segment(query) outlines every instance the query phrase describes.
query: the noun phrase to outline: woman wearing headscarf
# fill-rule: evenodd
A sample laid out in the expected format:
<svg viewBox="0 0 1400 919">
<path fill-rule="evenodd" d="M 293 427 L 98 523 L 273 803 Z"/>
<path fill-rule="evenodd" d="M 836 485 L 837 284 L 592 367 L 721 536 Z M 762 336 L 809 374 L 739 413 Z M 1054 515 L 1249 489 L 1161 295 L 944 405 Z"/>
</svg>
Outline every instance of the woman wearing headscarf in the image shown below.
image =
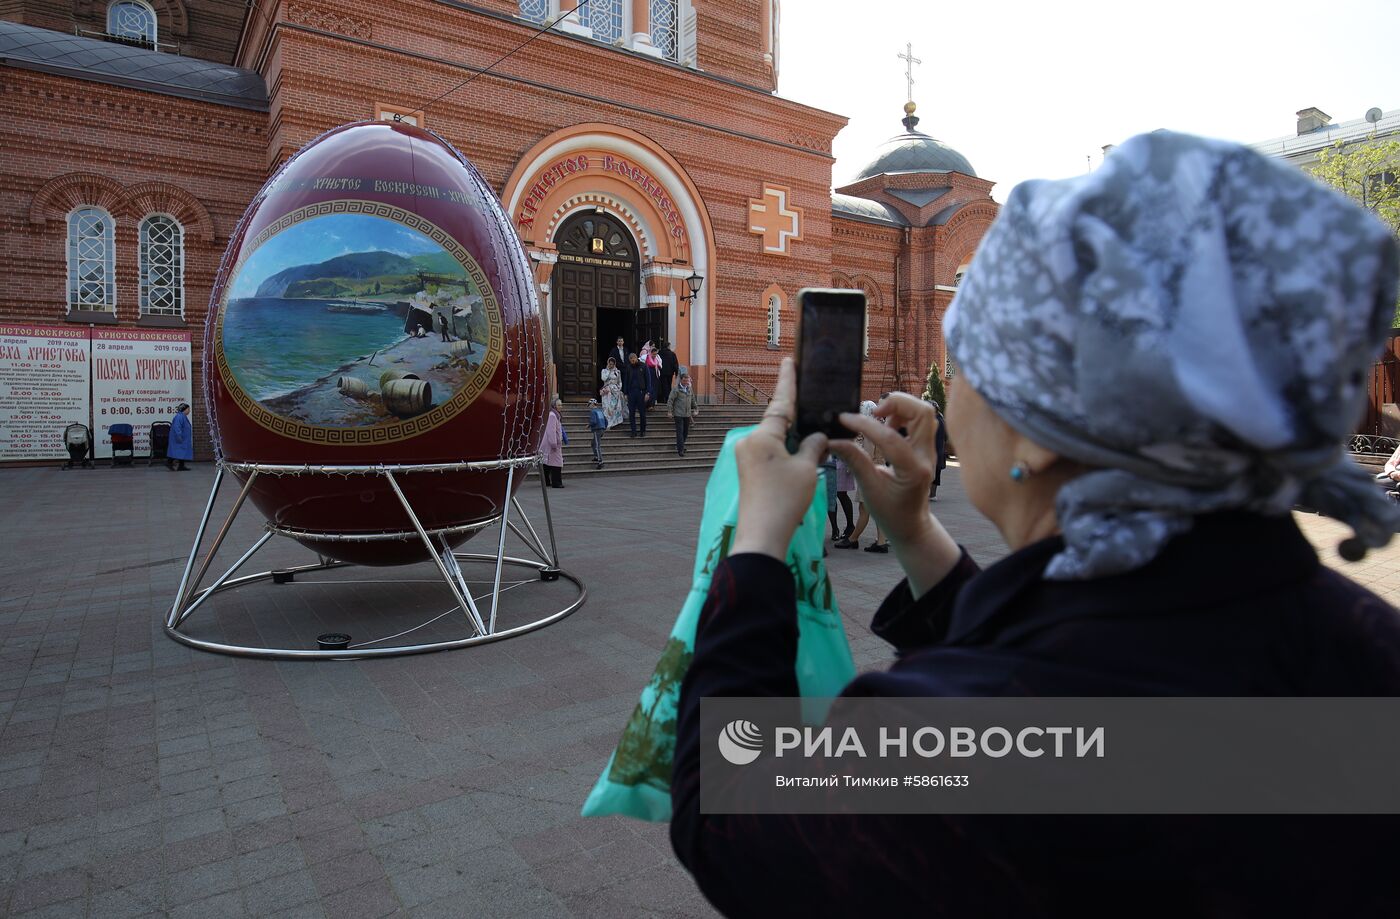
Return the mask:
<svg viewBox="0 0 1400 919">
<path fill-rule="evenodd" d="M 600 374 L 602 385 L 600 392 L 602 405 L 609 429 L 625 421 L 626 413 L 621 370 L 613 357 L 609 357 L 606 366 Z"/>
<path fill-rule="evenodd" d="M 662 360 L 653 341 L 649 340 L 644 344 L 640 358 L 641 362 L 646 368 L 651 377 L 654 391 L 660 394 L 660 387 Z M 653 403 L 659 402 L 659 395 Z"/>
<path fill-rule="evenodd" d="M 170 423 L 170 431 L 168 440 L 166 465 L 169 470 L 189 471 L 186 461 L 193 462 L 193 439 L 192 426 L 188 414 L 190 407 L 188 403 L 182 402 L 177 406 L 177 410 Z M 178 461 L 178 467 L 174 464 Z"/>
<path fill-rule="evenodd" d="M 565 436 L 562 421 L 562 404 L 558 395 L 552 398 L 540 449 L 543 456 L 542 464 L 545 483 L 548 487 L 561 488 L 565 487 L 562 478 L 563 456 L 562 452 Z"/>
<path fill-rule="evenodd" d="M 988 232 L 944 322 L 948 345 L 959 367 L 947 416 L 963 458 L 962 481 L 972 505 L 996 525 L 1012 553 L 983 571 L 932 515 L 927 497 L 935 456 L 934 411 L 919 399 L 894 393 L 871 418 L 846 413 L 841 422 L 881 446 L 891 466 L 879 467 L 850 440 L 829 445 L 851 466 L 906 575 L 876 614 L 871 628 L 894 645 L 899 659 L 889 670 L 859 675 L 845 696 L 1400 696 L 1400 617 L 1382 600 L 1321 563 L 1289 514 L 1295 502 L 1319 509 L 1353 529 L 1342 554 L 1354 558 L 1389 541 L 1400 515 L 1341 449 L 1365 398 L 1365 375 L 1389 327 L 1396 297 L 1397 243 L 1376 219 L 1292 168 L 1236 145 L 1159 131 L 1125 142 L 1092 176 L 1019 185 Z M 784 442 L 793 414 L 793 367 L 786 361 L 765 419 L 737 448 L 741 501 L 730 556 L 716 568 L 680 699 L 673 787 L 672 845 L 708 897 L 728 915 L 1151 916 L 1400 916 L 1400 873 L 1393 870 L 1400 827 L 1391 816 L 757 816 L 699 811 L 699 699 L 797 695 L 794 579 L 782 558 L 810 500 L 826 438 L 813 434 L 790 456 Z"/>
</svg>

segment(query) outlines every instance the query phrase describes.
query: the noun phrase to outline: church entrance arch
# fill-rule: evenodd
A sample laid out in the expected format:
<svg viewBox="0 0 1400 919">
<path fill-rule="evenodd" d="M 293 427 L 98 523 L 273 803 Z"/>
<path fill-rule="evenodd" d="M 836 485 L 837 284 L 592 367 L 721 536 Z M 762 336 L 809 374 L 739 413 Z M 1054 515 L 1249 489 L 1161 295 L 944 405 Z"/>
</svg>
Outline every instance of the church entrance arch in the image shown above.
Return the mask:
<svg viewBox="0 0 1400 919">
<path fill-rule="evenodd" d="M 554 348 L 560 394 L 567 399 L 596 396 L 600 383 L 599 373 L 616 338 L 621 335 L 634 349 L 640 302 L 640 266 L 637 243 L 624 223 L 605 213 L 583 212 L 568 219 L 555 235 L 557 258 L 552 279 Z"/>
<path fill-rule="evenodd" d="M 711 313 L 714 283 L 705 283 L 696 299 L 684 299 L 688 276 L 708 277 L 715 254 L 714 232 L 698 189 L 674 157 L 643 134 L 618 126 L 599 123 L 582 123 L 561 129 L 543 138 L 521 157 L 502 189 L 501 199 L 533 263 L 545 318 L 565 328 L 551 328 L 557 390 L 571 399 L 597 394 L 597 366 L 584 389 L 583 373 L 590 341 L 595 362 L 602 365 L 619 332 L 633 351 L 648 339 L 666 339 L 703 389 L 714 336 Z M 564 257 L 563 237 L 597 216 L 611 221 L 632 248 L 628 266 L 596 265 Z M 631 270 L 632 317 L 628 321 L 621 306 L 601 307 L 598 298 L 618 292 L 617 276 L 600 269 Z M 583 258 L 594 258 L 591 235 Z M 586 329 L 591 314 L 592 336 Z"/>
</svg>

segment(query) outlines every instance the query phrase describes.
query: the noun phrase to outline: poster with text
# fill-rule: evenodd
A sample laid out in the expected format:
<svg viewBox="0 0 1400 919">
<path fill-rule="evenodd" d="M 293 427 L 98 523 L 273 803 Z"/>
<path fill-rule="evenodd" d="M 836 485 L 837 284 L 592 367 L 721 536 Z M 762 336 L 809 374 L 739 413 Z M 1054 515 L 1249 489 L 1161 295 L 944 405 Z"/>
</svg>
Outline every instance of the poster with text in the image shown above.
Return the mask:
<svg viewBox="0 0 1400 919">
<path fill-rule="evenodd" d="M 68 457 L 63 438 L 64 429 L 72 422 L 90 424 L 90 396 L 89 373 L 90 354 L 89 331 L 88 327 L 0 324 L 0 460 L 35 460 Z"/>
<path fill-rule="evenodd" d="M 153 422 L 168 422 L 181 402 L 192 402 L 191 365 L 191 334 L 187 331 L 148 329 L 95 329 L 92 334 L 93 423 L 97 457 L 112 457 L 111 424 L 128 423 L 133 428 L 135 456 L 150 456 L 150 427 Z"/>
</svg>

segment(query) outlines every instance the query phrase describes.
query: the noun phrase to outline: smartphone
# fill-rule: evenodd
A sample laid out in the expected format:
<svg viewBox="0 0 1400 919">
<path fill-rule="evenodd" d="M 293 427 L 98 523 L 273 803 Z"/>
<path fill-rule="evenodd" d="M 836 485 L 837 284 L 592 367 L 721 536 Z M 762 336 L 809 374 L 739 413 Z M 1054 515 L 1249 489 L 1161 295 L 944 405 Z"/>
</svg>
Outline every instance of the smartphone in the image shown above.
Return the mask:
<svg viewBox="0 0 1400 919">
<path fill-rule="evenodd" d="M 866 296 L 861 290 L 804 288 L 798 292 L 799 324 L 796 349 L 797 397 L 795 431 L 799 438 L 821 431 L 834 439 L 849 439 L 855 435 L 839 422 L 839 413 L 859 411 L 866 326 Z"/>
</svg>

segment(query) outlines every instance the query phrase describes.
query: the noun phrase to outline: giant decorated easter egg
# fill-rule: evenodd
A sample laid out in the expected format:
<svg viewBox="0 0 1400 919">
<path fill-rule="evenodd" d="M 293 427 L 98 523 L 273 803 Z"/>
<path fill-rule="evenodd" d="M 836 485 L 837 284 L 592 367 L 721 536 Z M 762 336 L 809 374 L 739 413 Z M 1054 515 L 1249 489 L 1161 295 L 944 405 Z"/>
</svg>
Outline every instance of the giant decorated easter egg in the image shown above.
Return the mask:
<svg viewBox="0 0 1400 919">
<path fill-rule="evenodd" d="M 440 137 L 404 123 L 370 122 L 336 128 L 302 149 L 256 196 L 231 240 L 214 289 L 206 332 L 204 376 L 215 444 L 221 458 L 246 483 L 253 463 L 269 467 L 400 467 L 394 477 L 426 531 L 454 546 L 472 534 L 472 527 L 497 519 L 508 499 L 507 470 L 498 461 L 523 460 L 537 453 L 549 397 L 546 349 L 528 261 L 500 203 L 472 165 Z M 399 564 L 428 557 L 402 502 L 384 475 L 292 474 L 259 470 L 248 496 L 276 528 L 327 557 L 367 564 Z M 425 472 L 402 467 L 470 463 L 488 467 Z M 526 469 L 517 468 L 513 482 L 518 488 Z"/>
</svg>

